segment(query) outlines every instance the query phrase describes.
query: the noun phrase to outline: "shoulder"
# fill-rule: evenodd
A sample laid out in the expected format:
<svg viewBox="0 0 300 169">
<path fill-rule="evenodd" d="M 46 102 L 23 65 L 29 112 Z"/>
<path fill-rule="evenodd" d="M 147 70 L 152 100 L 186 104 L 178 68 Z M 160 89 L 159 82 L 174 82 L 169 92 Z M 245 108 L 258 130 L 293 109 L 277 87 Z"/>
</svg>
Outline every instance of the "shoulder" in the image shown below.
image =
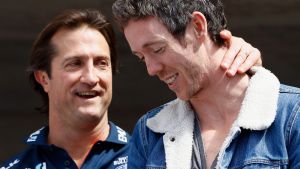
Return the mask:
<svg viewBox="0 0 300 169">
<path fill-rule="evenodd" d="M 277 108 L 277 112 L 280 116 L 280 114 L 284 115 L 291 116 L 298 114 L 300 110 L 300 88 L 285 85 L 281 85 L 280 88 L 278 101 Z"/>
<path fill-rule="evenodd" d="M 148 135 L 154 132 L 148 128 L 147 125 L 147 121 L 152 118 L 154 117 L 162 111 L 165 107 L 171 103 L 172 103 L 172 101 L 165 104 L 164 104 L 152 109 L 145 114 L 141 117 L 140 117 L 135 126 L 133 133 L 133 137 L 136 137 L 136 135 L 141 135 L 139 136 L 144 137 L 146 135 Z M 141 136 L 142 135 L 144 136 Z"/>
<path fill-rule="evenodd" d="M 285 85 L 281 85 L 280 88 L 280 92 L 278 100 L 276 121 L 281 123 L 284 127 L 285 134 L 289 143 L 292 139 L 292 136 L 297 133 L 298 133 L 299 137 L 300 129 L 300 88 Z"/>
<path fill-rule="evenodd" d="M 136 127 L 146 127 L 147 120 L 155 116 L 165 107 L 172 102 L 167 102 L 169 103 L 166 103 L 157 107 L 154 108 L 145 113 L 142 117 L 140 117 L 136 125 Z"/>
<path fill-rule="evenodd" d="M 285 99 L 285 101 L 293 102 L 297 102 L 298 101 L 299 103 L 300 95 L 300 88 L 295 87 L 281 84 L 280 87 L 280 96 Z M 282 99 L 281 101 L 283 101 Z"/>
<path fill-rule="evenodd" d="M 38 163 L 35 159 L 36 153 L 35 146 L 30 146 L 30 147 L 6 161 L 5 163 L 0 165 L 0 169 L 14 169 L 25 168 L 27 166 L 34 166 L 34 164 Z"/>
</svg>

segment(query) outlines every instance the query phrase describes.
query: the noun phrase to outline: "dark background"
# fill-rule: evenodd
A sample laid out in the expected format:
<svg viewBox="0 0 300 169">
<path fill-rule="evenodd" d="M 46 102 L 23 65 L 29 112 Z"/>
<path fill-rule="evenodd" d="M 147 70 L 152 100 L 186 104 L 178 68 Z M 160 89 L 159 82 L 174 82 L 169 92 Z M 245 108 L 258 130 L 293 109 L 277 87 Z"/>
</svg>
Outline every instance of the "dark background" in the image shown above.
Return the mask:
<svg viewBox="0 0 300 169">
<path fill-rule="evenodd" d="M 53 17 L 65 9 L 72 8 L 93 8 L 100 9 L 111 21 L 111 5 L 114 0 L 53 0 L 49 1 L 37 0 L 2 0 L 0 7 L 0 54 L 1 58 L 0 69 L 0 163 L 23 149 L 25 146 L 22 141 L 26 136 L 48 122 L 46 117 L 34 111 L 34 107 L 40 104 L 39 98 L 30 87 L 26 78 L 25 70 L 27 65 L 29 53 L 32 43 L 37 34 L 46 24 Z M 298 78 L 300 58 L 298 51 L 300 44 L 299 40 L 300 36 L 300 0 L 225 0 L 224 3 L 230 29 L 234 35 L 241 36 L 262 52 L 263 62 L 264 66 L 269 69 L 278 76 L 281 82 L 289 85 L 300 86 L 300 78 Z M 121 65 L 119 74 L 114 77 L 114 86 L 113 101 L 109 113 L 109 118 L 123 128 L 131 132 L 132 128 L 139 117 L 148 110 L 174 98 L 174 95 L 160 82 L 156 78 L 148 77 L 143 64 L 139 63 L 137 58 L 133 57 L 122 34 L 115 29 L 117 33 L 118 49 Z"/>
</svg>

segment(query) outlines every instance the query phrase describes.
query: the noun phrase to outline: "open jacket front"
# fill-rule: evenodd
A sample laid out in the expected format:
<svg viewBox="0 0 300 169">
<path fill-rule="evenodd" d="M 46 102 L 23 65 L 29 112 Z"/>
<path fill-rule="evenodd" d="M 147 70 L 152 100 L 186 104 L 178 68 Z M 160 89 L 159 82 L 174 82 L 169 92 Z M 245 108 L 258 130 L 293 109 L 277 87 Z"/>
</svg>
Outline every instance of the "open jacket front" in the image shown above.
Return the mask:
<svg viewBox="0 0 300 169">
<path fill-rule="evenodd" d="M 300 120 L 299 116 L 300 108 L 300 89 L 279 84 L 278 79 L 270 72 L 263 68 L 255 68 L 251 71 L 255 73 L 251 78 L 240 112 L 221 148 L 217 160 L 217 168 L 295 168 L 300 167 Z M 177 99 L 150 111 L 139 120 L 133 132 L 129 162 L 129 168 L 148 168 L 154 169 L 158 168 L 179 169 L 191 169 L 191 163 L 194 123 L 194 113 L 188 102 Z"/>
</svg>

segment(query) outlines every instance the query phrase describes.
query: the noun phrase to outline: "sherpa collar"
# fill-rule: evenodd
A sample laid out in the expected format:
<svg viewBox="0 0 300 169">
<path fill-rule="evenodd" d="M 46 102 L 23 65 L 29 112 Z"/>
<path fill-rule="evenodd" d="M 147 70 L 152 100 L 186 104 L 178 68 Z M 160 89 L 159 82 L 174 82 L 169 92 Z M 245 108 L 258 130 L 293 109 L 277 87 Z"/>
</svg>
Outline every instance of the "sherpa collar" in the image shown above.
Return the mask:
<svg viewBox="0 0 300 169">
<path fill-rule="evenodd" d="M 193 140 L 194 120 L 194 114 L 189 103 L 178 99 L 177 99 L 167 104 L 157 115 L 147 120 L 147 126 L 155 132 L 161 133 L 165 133 L 163 136 L 163 142 L 165 150 L 166 166 L 169 169 L 190 169 L 191 167 L 192 144 Z M 241 127 L 242 128 L 256 130 L 262 130 L 268 128 L 274 120 L 276 115 L 277 103 L 279 92 L 279 88 L 280 84 L 277 78 L 269 71 L 261 67 L 253 67 L 251 70 L 254 75 L 250 78 L 249 86 L 246 91 L 245 97 L 242 103 L 241 110 L 237 119 L 232 126 L 232 132 Z M 225 151 L 225 146 L 229 141 L 231 136 L 229 135 L 225 140 L 220 151 L 220 154 L 218 158 L 218 164 Z"/>
<path fill-rule="evenodd" d="M 241 110 L 237 119 L 235 122 L 235 125 L 247 129 L 258 130 L 262 130 L 267 128 L 271 125 L 274 120 L 276 115 L 277 103 L 279 92 L 280 83 L 276 76 L 266 69 L 262 67 L 253 67 L 250 71 L 254 74 L 250 80 L 248 89 L 246 91 L 245 97 L 242 103 Z M 178 127 L 188 114 L 193 114 L 193 110 L 191 108 L 189 103 L 181 100 L 180 99 L 176 99 L 165 106 L 158 114 L 151 118 L 147 122 L 147 126 L 154 131 L 160 133 L 164 133 L 173 130 Z"/>
</svg>

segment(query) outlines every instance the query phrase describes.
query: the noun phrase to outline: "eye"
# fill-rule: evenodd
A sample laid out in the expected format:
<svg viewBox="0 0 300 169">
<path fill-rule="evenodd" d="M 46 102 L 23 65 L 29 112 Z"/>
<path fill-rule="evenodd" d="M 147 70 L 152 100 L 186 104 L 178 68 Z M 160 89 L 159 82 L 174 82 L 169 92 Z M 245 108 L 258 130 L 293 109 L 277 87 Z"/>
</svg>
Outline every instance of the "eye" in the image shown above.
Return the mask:
<svg viewBox="0 0 300 169">
<path fill-rule="evenodd" d="M 135 54 L 136 58 L 137 56 L 140 62 L 144 62 L 145 59 L 143 55 L 138 53 L 133 53 L 134 56 Z"/>
<path fill-rule="evenodd" d="M 94 64 L 97 68 L 98 67 L 102 69 L 105 69 L 109 67 L 110 65 L 110 60 L 107 58 L 98 58 L 100 59 L 96 59 L 94 62 Z"/>
<path fill-rule="evenodd" d="M 161 48 L 154 49 L 153 53 L 154 52 L 156 54 L 160 54 L 164 52 L 165 48 L 166 47 L 159 47 Z"/>
<path fill-rule="evenodd" d="M 145 58 L 143 57 L 137 57 L 139 58 L 139 62 L 144 62 L 145 60 Z"/>
<path fill-rule="evenodd" d="M 68 70 L 73 70 L 82 66 L 82 64 L 83 64 L 81 60 L 77 59 L 73 59 L 75 60 L 70 60 L 70 61 L 66 63 L 65 68 Z"/>
</svg>

